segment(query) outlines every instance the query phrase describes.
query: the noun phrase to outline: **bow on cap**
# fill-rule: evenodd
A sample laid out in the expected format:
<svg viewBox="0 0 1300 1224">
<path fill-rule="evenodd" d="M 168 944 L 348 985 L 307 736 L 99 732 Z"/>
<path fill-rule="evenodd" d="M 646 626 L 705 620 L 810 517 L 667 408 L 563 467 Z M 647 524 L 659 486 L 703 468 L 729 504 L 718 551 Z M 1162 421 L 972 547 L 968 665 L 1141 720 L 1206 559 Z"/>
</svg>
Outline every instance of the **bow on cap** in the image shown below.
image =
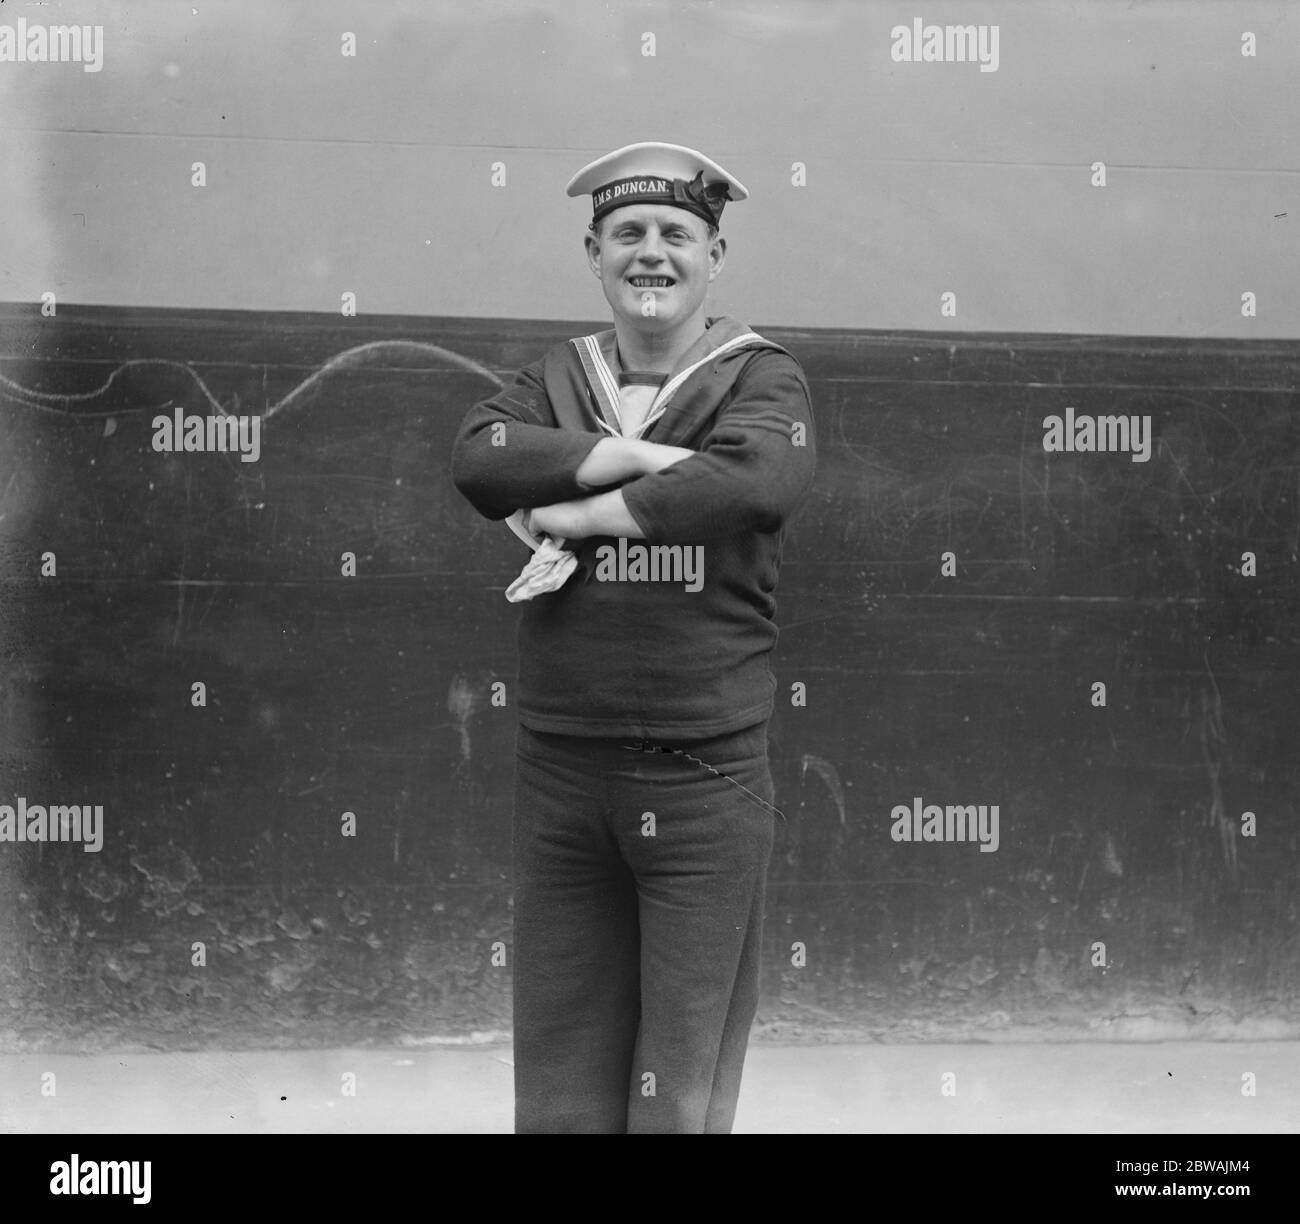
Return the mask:
<svg viewBox="0 0 1300 1224">
<path fill-rule="evenodd" d="M 706 185 L 703 180 L 703 171 L 699 171 L 689 182 L 682 179 L 674 179 L 672 185 L 674 203 L 700 215 L 712 224 L 717 225 L 725 204 L 731 197 L 729 185 L 724 182 L 715 182 Z"/>
</svg>

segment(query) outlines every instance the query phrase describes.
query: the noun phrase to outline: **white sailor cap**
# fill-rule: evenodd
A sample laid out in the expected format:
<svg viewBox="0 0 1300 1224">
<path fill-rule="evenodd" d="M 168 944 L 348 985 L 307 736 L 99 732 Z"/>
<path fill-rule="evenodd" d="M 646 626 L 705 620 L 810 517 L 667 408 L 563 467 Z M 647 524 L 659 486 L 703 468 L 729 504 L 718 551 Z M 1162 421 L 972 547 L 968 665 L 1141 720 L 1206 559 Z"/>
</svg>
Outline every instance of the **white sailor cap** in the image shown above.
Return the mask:
<svg viewBox="0 0 1300 1224">
<path fill-rule="evenodd" d="M 698 151 L 682 146 L 657 142 L 643 142 L 622 147 L 584 166 L 567 184 L 566 191 L 570 197 L 590 193 L 593 201 L 593 223 L 615 209 L 637 203 L 660 203 L 683 208 L 716 226 L 727 200 L 744 200 L 749 194 L 746 188 L 732 175 Z"/>
</svg>

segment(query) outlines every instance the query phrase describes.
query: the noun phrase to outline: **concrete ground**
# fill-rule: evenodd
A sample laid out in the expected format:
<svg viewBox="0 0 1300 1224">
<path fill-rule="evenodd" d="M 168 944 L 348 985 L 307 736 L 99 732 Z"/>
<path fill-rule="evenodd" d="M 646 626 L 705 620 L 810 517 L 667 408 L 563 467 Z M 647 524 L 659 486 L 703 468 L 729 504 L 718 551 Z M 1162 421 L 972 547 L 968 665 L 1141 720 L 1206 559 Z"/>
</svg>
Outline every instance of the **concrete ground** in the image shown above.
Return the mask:
<svg viewBox="0 0 1300 1224">
<path fill-rule="evenodd" d="M 1300 1042 L 1110 1044 L 1093 1042 L 1069 1044 L 751 1046 L 735 1133 L 1295 1133 L 1300 1131 Z M 13 1055 L 0 1057 L 0 1133 L 508 1133 L 511 1128 L 511 1053 L 508 1044 L 433 1048 L 98 1055 Z M 1254 1077 L 1254 1096 L 1243 1094 L 1246 1075 Z"/>
</svg>

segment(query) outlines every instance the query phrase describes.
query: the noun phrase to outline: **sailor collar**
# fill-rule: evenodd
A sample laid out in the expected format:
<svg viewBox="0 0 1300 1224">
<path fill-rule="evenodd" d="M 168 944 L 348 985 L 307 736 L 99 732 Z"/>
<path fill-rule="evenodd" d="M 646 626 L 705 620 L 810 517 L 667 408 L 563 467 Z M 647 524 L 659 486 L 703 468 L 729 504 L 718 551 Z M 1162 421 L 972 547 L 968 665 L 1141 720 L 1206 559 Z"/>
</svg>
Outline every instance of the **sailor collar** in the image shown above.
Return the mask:
<svg viewBox="0 0 1300 1224">
<path fill-rule="evenodd" d="M 599 413 L 598 424 L 612 436 L 640 438 L 663 415 L 674 395 L 692 374 L 712 360 L 728 352 L 747 347 L 777 347 L 735 319 L 723 316 L 706 320 L 706 331 L 687 351 L 661 385 L 644 420 L 632 434 L 624 436 L 619 408 L 622 367 L 618 359 L 616 331 L 612 329 L 570 340 L 579 357 Z"/>
</svg>

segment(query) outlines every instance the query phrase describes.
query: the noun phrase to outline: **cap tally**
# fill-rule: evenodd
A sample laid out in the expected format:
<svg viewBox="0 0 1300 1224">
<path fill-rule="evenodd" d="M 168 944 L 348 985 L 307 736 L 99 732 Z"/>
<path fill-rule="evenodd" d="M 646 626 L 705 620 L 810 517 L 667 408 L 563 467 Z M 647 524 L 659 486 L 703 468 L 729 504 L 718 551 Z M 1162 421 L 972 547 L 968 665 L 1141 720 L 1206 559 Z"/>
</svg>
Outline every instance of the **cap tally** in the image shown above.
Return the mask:
<svg viewBox="0 0 1300 1224">
<path fill-rule="evenodd" d="M 593 224 L 614 210 L 631 204 L 656 203 L 681 207 L 716 227 L 727 200 L 744 200 L 750 193 L 737 179 L 701 153 L 683 146 L 654 142 L 645 142 L 625 146 L 586 165 L 569 182 L 565 191 L 570 197 L 591 193 L 593 204 Z"/>
</svg>

